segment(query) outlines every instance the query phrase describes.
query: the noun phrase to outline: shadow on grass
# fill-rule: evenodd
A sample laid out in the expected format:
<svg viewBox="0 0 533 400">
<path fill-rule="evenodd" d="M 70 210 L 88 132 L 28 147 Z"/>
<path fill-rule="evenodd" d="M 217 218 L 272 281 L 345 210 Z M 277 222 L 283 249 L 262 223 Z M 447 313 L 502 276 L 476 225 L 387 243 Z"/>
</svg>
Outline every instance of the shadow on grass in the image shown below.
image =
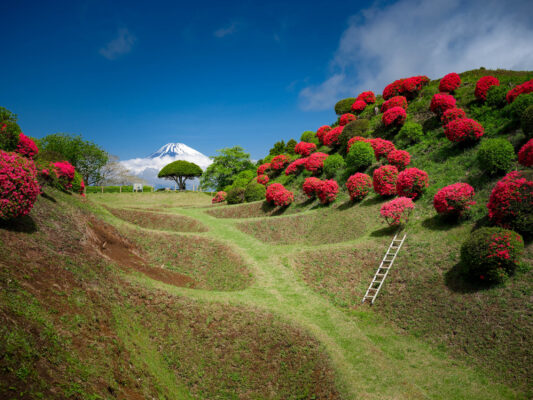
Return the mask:
<svg viewBox="0 0 533 400">
<path fill-rule="evenodd" d="M 398 227 L 392 226 L 387 226 L 387 227 L 373 231 L 370 235 L 372 237 L 394 236 L 398 229 Z"/>
<path fill-rule="evenodd" d="M 457 217 L 449 216 L 442 216 L 437 214 L 422 221 L 422 226 L 430 230 L 437 231 L 445 231 L 460 225 L 460 221 Z"/>
<path fill-rule="evenodd" d="M 0 229 L 4 229 L 9 231 L 18 232 L 29 233 L 33 233 L 37 231 L 37 226 L 35 222 L 31 216 L 28 215 L 11 220 L 4 221 L 0 220 Z"/>
<path fill-rule="evenodd" d="M 279 216 L 284 214 L 289 207 L 290 206 L 282 206 L 284 207 L 279 207 L 279 208 L 270 214 L 273 216 Z"/>
<path fill-rule="evenodd" d="M 346 201 L 338 207 L 337 206 L 337 210 L 342 211 L 352 208 L 354 206 L 359 203 L 351 200 L 348 200 Z"/>
<path fill-rule="evenodd" d="M 456 263 L 450 270 L 445 273 L 445 283 L 448 288 L 454 292 L 459 293 L 473 293 L 490 289 L 498 285 L 492 285 L 488 283 L 474 282 L 469 278 L 466 272 L 465 267 L 460 263 Z"/>
<path fill-rule="evenodd" d="M 438 117 L 439 116 L 434 115 L 434 116 L 427 119 L 423 121 L 422 125 L 424 133 L 425 132 L 432 131 L 442 126 L 442 123 Z"/>
<path fill-rule="evenodd" d="M 297 204 L 297 207 L 299 207 L 303 208 L 308 206 L 314 202 L 315 200 L 315 198 L 309 198 L 304 201 L 304 202 Z"/>
<path fill-rule="evenodd" d="M 384 202 L 390 199 L 388 198 L 379 196 L 375 196 L 375 197 L 368 199 L 367 199 L 360 203 L 362 207 L 363 206 L 373 206 Z"/>
<path fill-rule="evenodd" d="M 43 196 L 43 198 L 55 203 L 57 202 L 55 198 L 51 196 L 46 193 L 43 192 L 41 195 L 42 198 Z"/>
<path fill-rule="evenodd" d="M 273 211 L 276 207 L 276 206 L 266 201 L 262 204 L 261 208 L 263 212 L 267 213 Z"/>
</svg>

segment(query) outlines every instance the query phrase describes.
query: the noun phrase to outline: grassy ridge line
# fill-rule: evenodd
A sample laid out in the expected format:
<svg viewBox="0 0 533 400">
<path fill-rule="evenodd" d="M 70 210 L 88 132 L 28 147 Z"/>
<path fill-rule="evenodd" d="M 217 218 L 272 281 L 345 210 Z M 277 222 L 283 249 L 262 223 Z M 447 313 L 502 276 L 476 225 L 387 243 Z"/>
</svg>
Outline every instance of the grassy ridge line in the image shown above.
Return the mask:
<svg viewBox="0 0 533 400">
<path fill-rule="evenodd" d="M 313 333 L 325 346 L 332 358 L 339 377 L 340 385 L 349 398 L 440 398 L 447 399 L 458 398 L 515 398 L 513 392 L 501 385 L 491 384 L 476 371 L 448 358 L 444 353 L 437 351 L 409 336 L 398 335 L 394 330 L 371 311 L 354 312 L 352 316 L 340 311 L 309 289 L 294 272 L 283 266 L 279 258 L 272 257 L 281 246 L 266 245 L 238 230 L 235 226 L 235 221 L 221 221 L 207 215 L 200 210 L 182 209 L 179 214 L 190 216 L 210 226 L 211 231 L 206 234 L 236 245 L 240 249 L 243 256 L 247 254 L 253 259 L 252 268 L 256 271 L 261 271 L 252 287 L 242 291 L 230 293 L 214 292 L 172 287 L 142 277 L 138 277 L 144 284 L 205 301 L 214 301 L 259 306 L 300 324 Z"/>
</svg>

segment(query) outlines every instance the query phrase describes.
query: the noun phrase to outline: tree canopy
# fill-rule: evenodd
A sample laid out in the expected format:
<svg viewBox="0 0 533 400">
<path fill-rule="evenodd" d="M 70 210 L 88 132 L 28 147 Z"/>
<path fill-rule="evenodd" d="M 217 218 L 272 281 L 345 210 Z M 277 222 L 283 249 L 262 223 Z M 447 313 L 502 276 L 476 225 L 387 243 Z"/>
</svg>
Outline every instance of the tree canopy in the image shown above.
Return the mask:
<svg viewBox="0 0 533 400">
<path fill-rule="evenodd" d="M 237 146 L 231 148 L 225 148 L 217 151 L 218 155 L 213 157 L 212 156 L 213 162 L 204 172 L 201 178 L 201 184 L 204 189 L 215 189 L 219 191 L 225 187 L 232 184 L 236 176 L 242 171 L 256 169 L 250 159 L 250 155 L 244 152 L 244 148 Z"/>
<path fill-rule="evenodd" d="M 161 178 L 175 181 L 181 191 L 186 189 L 186 180 L 201 176 L 202 174 L 202 169 L 197 165 L 191 162 L 186 161 L 182 160 L 178 160 L 168 164 L 160 170 L 157 177 Z"/>
</svg>

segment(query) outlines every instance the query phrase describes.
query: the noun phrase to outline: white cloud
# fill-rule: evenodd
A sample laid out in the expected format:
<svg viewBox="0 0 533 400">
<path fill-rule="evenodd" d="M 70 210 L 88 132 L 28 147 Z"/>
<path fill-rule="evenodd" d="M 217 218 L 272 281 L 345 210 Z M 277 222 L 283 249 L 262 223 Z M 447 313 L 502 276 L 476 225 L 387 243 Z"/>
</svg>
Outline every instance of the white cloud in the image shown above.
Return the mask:
<svg viewBox="0 0 533 400">
<path fill-rule="evenodd" d="M 122 28 L 118 30 L 117 37 L 107 43 L 104 47 L 99 50 L 99 53 L 106 58 L 110 60 L 114 60 L 120 56 L 128 53 L 131 51 L 132 47 L 136 40 L 136 37 L 126 28 Z"/>
<path fill-rule="evenodd" d="M 236 32 L 237 30 L 237 23 L 233 22 L 232 24 L 226 27 L 217 29 L 213 33 L 214 36 L 218 38 L 222 38 L 228 35 L 230 35 Z"/>
<path fill-rule="evenodd" d="M 301 108 L 305 110 L 318 110 L 331 108 L 338 99 L 366 90 L 381 92 L 385 85 L 396 79 L 413 75 L 426 75 L 433 79 L 438 78 L 449 72 L 459 72 L 480 67 L 514 69 L 531 69 L 533 65 L 533 21 L 531 17 L 531 4 L 528 0 L 489 1 L 479 0 L 466 1 L 454 0 L 402 0 L 384 7 L 375 6 L 349 19 L 349 26 L 342 34 L 337 51 L 330 63 L 330 75 L 323 83 L 302 89 L 299 95 Z"/>
</svg>

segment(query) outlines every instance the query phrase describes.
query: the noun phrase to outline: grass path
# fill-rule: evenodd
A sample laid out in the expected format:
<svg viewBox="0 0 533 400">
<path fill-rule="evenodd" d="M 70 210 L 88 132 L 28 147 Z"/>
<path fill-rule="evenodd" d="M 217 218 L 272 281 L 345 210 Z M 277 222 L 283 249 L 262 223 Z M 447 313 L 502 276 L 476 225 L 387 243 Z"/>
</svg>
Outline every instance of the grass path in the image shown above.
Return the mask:
<svg viewBox="0 0 533 400">
<path fill-rule="evenodd" d="M 209 232 L 198 234 L 225 242 L 244 257 L 254 274 L 254 283 L 245 290 L 233 292 L 221 292 L 173 287 L 136 274 L 135 278 L 146 285 L 205 302 L 217 302 L 246 305 L 265 309 L 303 327 L 321 342 L 333 361 L 339 389 L 348 399 L 483 399 L 516 398 L 515 393 L 505 386 L 493 384 L 479 372 L 435 349 L 415 338 L 401 333 L 366 306 L 353 310 L 340 309 L 310 289 L 290 266 L 287 259 L 289 254 L 307 247 L 298 245 L 279 246 L 264 243 L 240 231 L 236 226 L 238 219 L 218 219 L 205 213 L 206 209 L 196 208 L 173 208 L 170 212 L 194 218 L 209 227 Z M 328 248 L 346 246 L 346 242 L 336 245 L 327 245 Z M 314 250 L 323 246 L 313 246 Z"/>
</svg>

